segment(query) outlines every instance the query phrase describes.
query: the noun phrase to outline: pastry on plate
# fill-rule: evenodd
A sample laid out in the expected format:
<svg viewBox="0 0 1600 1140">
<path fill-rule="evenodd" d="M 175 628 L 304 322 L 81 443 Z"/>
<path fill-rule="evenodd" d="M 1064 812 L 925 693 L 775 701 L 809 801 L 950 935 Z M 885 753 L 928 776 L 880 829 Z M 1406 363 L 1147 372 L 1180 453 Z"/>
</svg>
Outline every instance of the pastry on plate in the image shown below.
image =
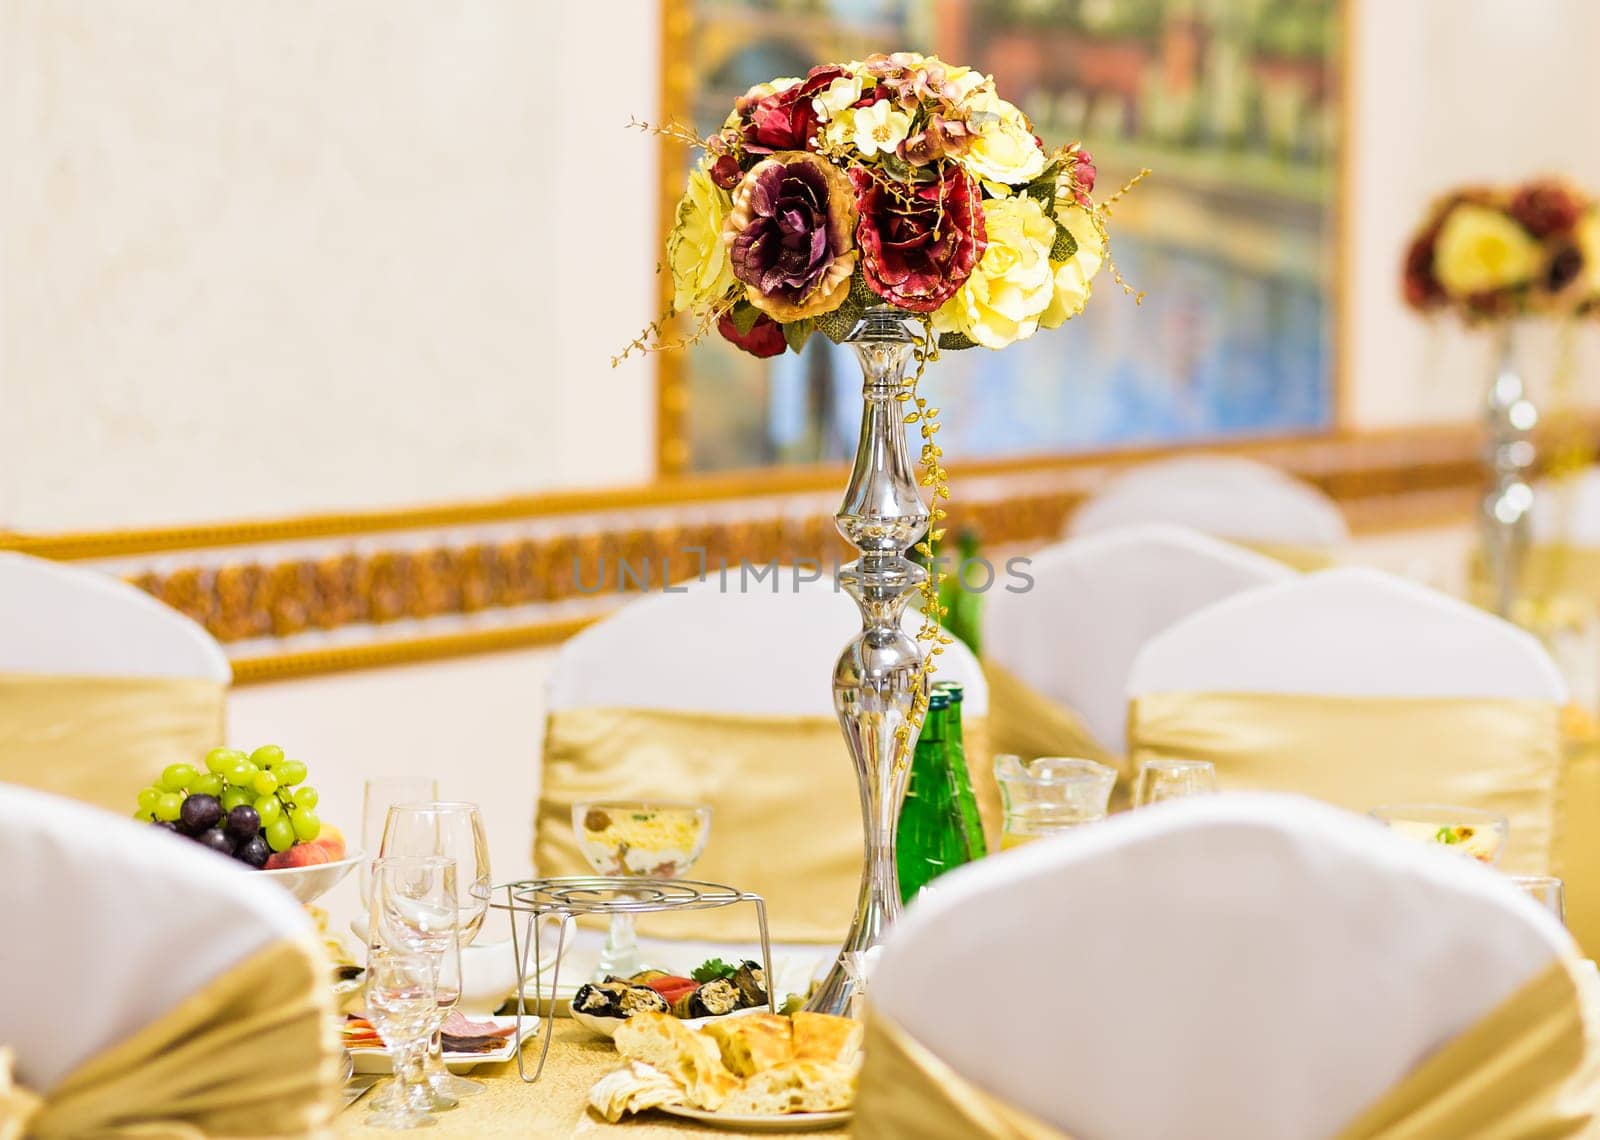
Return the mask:
<svg viewBox="0 0 1600 1140">
<path fill-rule="evenodd" d="M 737 1076 L 745 1078 L 790 1060 L 793 1056 L 792 1023 L 788 1017 L 767 1013 L 759 1013 L 706 1024 L 700 1031 L 717 1042 L 724 1067 Z"/>
<path fill-rule="evenodd" d="M 687 1098 L 682 1087 L 671 1077 L 652 1066 L 639 1061 L 631 1061 L 625 1066 L 601 1078 L 590 1090 L 589 1102 L 608 1122 L 617 1123 L 625 1113 L 636 1113 L 666 1105 L 683 1105 Z"/>
<path fill-rule="evenodd" d="M 794 1059 L 852 1064 L 860 1054 L 863 1032 L 862 1024 L 854 1019 L 800 1010 L 793 1015 L 792 1043 Z"/>
<path fill-rule="evenodd" d="M 768 1115 L 792 1113 L 841 1111 L 850 1107 L 854 1101 L 857 1066 L 832 1062 L 794 1060 L 752 1075 L 724 1101 L 723 1112 L 739 1115 Z"/>
<path fill-rule="evenodd" d="M 613 1039 L 617 1051 L 627 1060 L 644 1062 L 674 1079 L 682 1086 L 691 1105 L 710 1111 L 719 1109 L 728 1095 L 738 1087 L 740 1081 L 723 1066 L 718 1045 L 714 1040 L 687 1027 L 670 1014 L 643 1011 L 619 1026 Z"/>
</svg>

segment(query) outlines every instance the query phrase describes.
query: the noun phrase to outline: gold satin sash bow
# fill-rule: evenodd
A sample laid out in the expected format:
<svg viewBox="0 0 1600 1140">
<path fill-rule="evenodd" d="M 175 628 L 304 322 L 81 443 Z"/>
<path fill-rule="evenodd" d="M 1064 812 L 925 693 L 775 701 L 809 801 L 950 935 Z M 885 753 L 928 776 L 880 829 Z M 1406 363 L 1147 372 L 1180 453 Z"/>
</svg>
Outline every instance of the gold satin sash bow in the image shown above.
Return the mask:
<svg viewBox="0 0 1600 1140">
<path fill-rule="evenodd" d="M 133 810 L 137 792 L 169 763 L 193 763 L 223 741 L 226 688 L 221 683 L 191 678 L 70 676 L 0 673 L 0 780 L 84 801 L 125 816 Z"/>
<path fill-rule="evenodd" d="M 1587 998 L 1567 963 L 1558 961 L 1464 1032 L 1436 1051 L 1338 1134 L 1336 1140 L 1493 1140 L 1511 1137 L 1550 1140 L 1581 1134 L 1594 1119 L 1600 1092 L 1585 1035 L 1583 1006 Z M 1016 1108 L 971 1083 L 889 1019 L 869 1011 L 854 1133 L 880 1140 L 1072 1140 L 1069 1134 Z M 1248 1102 L 1239 1103 L 1239 1112 L 1249 1112 Z"/>
<path fill-rule="evenodd" d="M 855 908 L 863 857 L 860 797 L 853 765 L 834 717 L 748 716 L 639 709 L 585 708 L 555 712 L 548 717 L 533 863 L 541 875 L 593 874 L 572 833 L 572 805 L 590 800 L 705 802 L 713 808 L 707 849 L 688 874 L 694 878 L 735 885 L 765 897 L 772 937 L 783 942 L 837 941 L 844 936 Z M 684 915 L 640 915 L 639 929 L 656 936 L 754 942 L 757 928 L 751 908 L 739 906 Z M 968 717 L 963 726 L 969 767 L 990 842 L 999 834 L 999 809 L 982 719 Z"/>
<path fill-rule="evenodd" d="M 0 1140 L 204 1140 L 216 1137 L 305 1137 L 317 1134 L 331 1120 L 338 1081 L 338 1043 L 325 958 L 310 936 L 276 942 L 218 977 L 154 1022 L 76 1069 L 43 1098 L 11 1082 L 10 1059 L 0 1054 Z M 28 1042 L 15 1042 L 12 1049 L 26 1053 Z"/>
<path fill-rule="evenodd" d="M 1510 834 L 1500 867 L 1513 873 L 1551 874 L 1562 773 L 1562 747 L 1558 707 L 1547 702 L 1493 699 L 1341 697 L 1289 694 L 1176 692 L 1143 695 L 1130 705 L 1130 766 L 1151 758 L 1186 758 L 1212 761 L 1223 790 L 1288 790 L 1360 812 L 1382 804 L 1440 803 L 1488 809 L 1509 817 Z"/>
</svg>

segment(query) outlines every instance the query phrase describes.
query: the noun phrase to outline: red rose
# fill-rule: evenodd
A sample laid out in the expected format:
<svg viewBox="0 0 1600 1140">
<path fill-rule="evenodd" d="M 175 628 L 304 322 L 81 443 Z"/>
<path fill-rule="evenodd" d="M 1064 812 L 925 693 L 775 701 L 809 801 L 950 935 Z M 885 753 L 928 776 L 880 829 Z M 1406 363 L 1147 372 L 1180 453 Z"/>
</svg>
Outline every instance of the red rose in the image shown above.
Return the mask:
<svg viewBox="0 0 1600 1140">
<path fill-rule="evenodd" d="M 939 181 L 911 187 L 897 184 L 892 188 L 860 166 L 851 170 L 861 216 L 856 235 L 868 287 L 891 304 L 911 312 L 932 312 L 944 304 L 966 281 L 986 249 L 986 230 L 979 192 L 970 177 L 952 163 Z"/>
<path fill-rule="evenodd" d="M 730 314 L 723 314 L 718 323 L 718 330 L 725 339 L 744 351 L 758 358 L 767 358 L 782 354 L 787 346 L 782 327 L 778 322 L 764 314 L 759 315 L 747 334 L 739 334 Z"/>
<path fill-rule="evenodd" d="M 743 173 L 737 161 L 732 155 L 724 154 L 716 159 L 710 169 L 709 173 L 713 183 L 722 189 L 731 191 L 742 179 Z"/>
<path fill-rule="evenodd" d="M 1541 239 L 1559 233 L 1570 231 L 1576 223 L 1582 210 L 1582 204 L 1570 189 L 1556 181 L 1541 181 L 1528 184 L 1517 191 L 1510 204 L 1509 212 L 1531 235 Z"/>
<path fill-rule="evenodd" d="M 743 131 L 745 150 L 757 154 L 768 154 L 779 151 L 812 149 L 819 121 L 812 99 L 837 79 L 849 74 L 843 67 L 824 65 L 812 69 L 801 83 L 762 98 L 749 108 L 749 117 Z"/>
<path fill-rule="evenodd" d="M 1437 228 L 1432 228 L 1416 238 L 1406 251 L 1402 280 L 1402 289 L 1405 302 L 1415 309 L 1425 310 L 1445 301 L 1445 293 L 1434 274 L 1433 266 Z"/>
</svg>

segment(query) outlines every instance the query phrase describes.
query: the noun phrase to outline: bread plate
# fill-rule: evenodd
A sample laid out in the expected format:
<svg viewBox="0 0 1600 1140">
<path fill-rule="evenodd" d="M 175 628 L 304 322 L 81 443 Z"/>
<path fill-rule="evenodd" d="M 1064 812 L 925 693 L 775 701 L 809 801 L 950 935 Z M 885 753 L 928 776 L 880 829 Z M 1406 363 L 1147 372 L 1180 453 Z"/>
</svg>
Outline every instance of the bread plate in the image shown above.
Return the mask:
<svg viewBox="0 0 1600 1140">
<path fill-rule="evenodd" d="M 766 1133 L 813 1131 L 847 1124 L 853 1115 L 851 1110 L 827 1112 L 776 1114 L 733 1114 L 707 1111 L 686 1106 L 663 1105 L 656 1107 L 658 1111 L 722 1129 Z"/>
<path fill-rule="evenodd" d="M 614 1036 L 618 1028 L 626 1022 L 627 1018 L 605 1017 L 597 1016 L 569 1008 L 568 1015 L 573 1021 L 594 1033 L 609 1039 Z M 680 1019 L 682 1025 L 691 1029 L 697 1029 L 713 1022 L 719 1022 L 728 1018 L 763 1012 L 771 1012 L 766 1005 L 761 1005 L 735 1010 L 725 1014 L 691 1019 Z"/>
</svg>

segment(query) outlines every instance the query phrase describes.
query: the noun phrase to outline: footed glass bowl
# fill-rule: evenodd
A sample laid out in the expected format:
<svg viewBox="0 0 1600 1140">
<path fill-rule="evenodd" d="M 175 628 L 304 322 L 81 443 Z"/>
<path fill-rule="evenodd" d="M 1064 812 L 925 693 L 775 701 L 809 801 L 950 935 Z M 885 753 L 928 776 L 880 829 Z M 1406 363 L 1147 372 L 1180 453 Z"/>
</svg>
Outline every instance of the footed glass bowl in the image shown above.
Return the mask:
<svg viewBox="0 0 1600 1140">
<path fill-rule="evenodd" d="M 340 861 L 305 866 L 249 872 L 255 876 L 275 882 L 287 890 L 301 903 L 309 904 L 328 892 L 365 860 L 364 852 L 356 851 Z"/>
</svg>

